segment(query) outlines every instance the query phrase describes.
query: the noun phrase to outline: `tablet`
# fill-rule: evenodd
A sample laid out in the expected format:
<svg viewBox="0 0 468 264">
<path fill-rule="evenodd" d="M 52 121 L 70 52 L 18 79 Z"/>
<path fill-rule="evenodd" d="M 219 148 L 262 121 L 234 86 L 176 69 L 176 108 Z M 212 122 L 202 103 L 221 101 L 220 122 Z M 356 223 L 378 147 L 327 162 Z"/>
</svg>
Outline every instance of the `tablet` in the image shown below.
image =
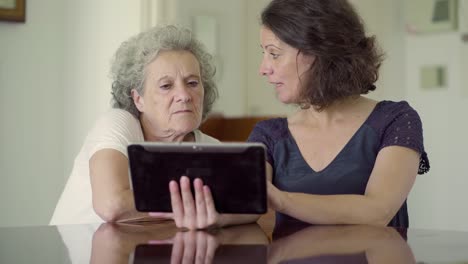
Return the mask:
<svg viewBox="0 0 468 264">
<path fill-rule="evenodd" d="M 216 209 L 219 213 L 246 214 L 264 214 L 267 210 L 265 162 L 265 146 L 260 143 L 222 143 L 218 144 L 198 143 L 146 143 L 130 144 L 127 149 L 129 161 L 130 179 L 133 190 L 136 209 L 142 212 L 172 212 L 169 189 L 169 181 L 174 180 L 178 181 L 182 175 L 189 176 L 192 182 L 195 178 L 201 178 L 205 185 L 209 186 L 212 193 Z"/>
</svg>

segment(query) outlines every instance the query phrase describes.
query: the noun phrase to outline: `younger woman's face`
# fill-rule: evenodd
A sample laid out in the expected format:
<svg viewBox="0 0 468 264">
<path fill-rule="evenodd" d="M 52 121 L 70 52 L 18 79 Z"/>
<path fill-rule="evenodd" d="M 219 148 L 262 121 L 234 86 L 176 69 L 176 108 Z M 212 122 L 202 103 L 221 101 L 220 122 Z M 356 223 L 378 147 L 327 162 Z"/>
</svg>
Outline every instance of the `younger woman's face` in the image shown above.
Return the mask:
<svg viewBox="0 0 468 264">
<path fill-rule="evenodd" d="M 273 85 L 275 89 L 277 97 L 282 103 L 288 104 L 301 102 L 301 98 L 298 98 L 300 94 L 301 86 L 307 84 L 306 73 L 311 67 L 316 57 L 305 55 L 297 49 L 281 41 L 271 30 L 264 26 L 261 27 L 260 36 L 261 47 L 263 51 L 263 58 L 259 70 L 260 74 L 267 77 L 269 83 Z"/>
</svg>

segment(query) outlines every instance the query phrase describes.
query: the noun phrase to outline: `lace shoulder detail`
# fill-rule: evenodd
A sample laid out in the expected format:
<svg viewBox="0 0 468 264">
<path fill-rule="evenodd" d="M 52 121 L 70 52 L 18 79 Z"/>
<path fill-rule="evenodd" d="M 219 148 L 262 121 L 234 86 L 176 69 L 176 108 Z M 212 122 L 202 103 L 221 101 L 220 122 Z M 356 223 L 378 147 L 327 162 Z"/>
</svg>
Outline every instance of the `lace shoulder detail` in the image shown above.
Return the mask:
<svg viewBox="0 0 468 264">
<path fill-rule="evenodd" d="M 418 174 L 426 173 L 430 168 L 429 160 L 424 148 L 423 139 L 423 133 L 422 122 L 417 112 L 405 101 L 398 102 L 386 101 L 382 101 L 368 122 L 378 133 L 380 137 L 380 141 L 379 150 L 388 146 L 401 146 L 410 148 L 420 153 L 420 161 Z"/>
</svg>

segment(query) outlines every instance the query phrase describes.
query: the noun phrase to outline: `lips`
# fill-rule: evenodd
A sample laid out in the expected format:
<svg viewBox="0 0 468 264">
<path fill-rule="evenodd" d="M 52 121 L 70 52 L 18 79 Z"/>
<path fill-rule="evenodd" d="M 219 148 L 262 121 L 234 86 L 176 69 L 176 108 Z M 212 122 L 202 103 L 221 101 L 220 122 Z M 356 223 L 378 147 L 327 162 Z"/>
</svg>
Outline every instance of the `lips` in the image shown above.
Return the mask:
<svg viewBox="0 0 468 264">
<path fill-rule="evenodd" d="M 280 88 L 285 84 L 282 83 L 271 83 L 276 89 Z"/>
<path fill-rule="evenodd" d="M 187 109 L 183 110 L 178 110 L 172 113 L 175 114 L 180 114 L 187 113 L 191 113 L 194 111 Z"/>
</svg>

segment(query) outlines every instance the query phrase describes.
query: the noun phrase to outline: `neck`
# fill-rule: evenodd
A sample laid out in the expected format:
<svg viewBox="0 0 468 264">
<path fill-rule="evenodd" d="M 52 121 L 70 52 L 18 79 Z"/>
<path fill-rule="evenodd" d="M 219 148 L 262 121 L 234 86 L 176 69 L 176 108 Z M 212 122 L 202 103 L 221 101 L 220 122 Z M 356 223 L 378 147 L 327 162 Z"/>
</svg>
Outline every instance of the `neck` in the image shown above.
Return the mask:
<svg viewBox="0 0 468 264">
<path fill-rule="evenodd" d="M 165 130 L 167 131 L 163 131 L 163 133 L 156 135 L 144 132 L 144 137 L 145 141 L 160 142 L 195 142 L 195 136 L 193 132 L 185 133 L 176 133 L 175 131 L 169 130 Z"/>
<path fill-rule="evenodd" d="M 366 98 L 360 96 L 358 97 L 349 97 L 339 101 L 332 103 L 331 105 L 320 111 L 318 111 L 313 107 L 305 109 L 300 109 L 297 113 L 297 119 L 300 119 L 301 122 L 306 122 L 310 121 L 316 124 L 322 124 L 323 126 L 327 126 L 340 121 L 347 117 L 351 113 L 353 113 L 356 106 Z"/>
<path fill-rule="evenodd" d="M 186 131 L 182 132 L 171 129 L 163 129 L 159 130 L 155 128 L 145 121 L 145 119 L 140 117 L 140 123 L 145 141 L 156 142 L 195 142 L 195 135 L 193 131 L 186 132 Z"/>
</svg>

